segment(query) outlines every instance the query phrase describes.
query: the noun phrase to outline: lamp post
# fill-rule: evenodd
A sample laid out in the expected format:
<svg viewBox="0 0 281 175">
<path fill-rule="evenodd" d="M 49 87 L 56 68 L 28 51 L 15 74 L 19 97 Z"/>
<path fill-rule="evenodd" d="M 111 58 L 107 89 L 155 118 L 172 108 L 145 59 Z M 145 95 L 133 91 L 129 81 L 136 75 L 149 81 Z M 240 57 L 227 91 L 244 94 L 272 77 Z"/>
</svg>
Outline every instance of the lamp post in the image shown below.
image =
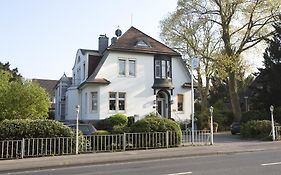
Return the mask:
<svg viewBox="0 0 281 175">
<path fill-rule="evenodd" d="M 210 118 L 210 123 L 211 137 L 211 144 L 212 146 L 214 142 L 213 139 L 213 107 L 211 106 L 209 110 L 210 110 L 211 117 Z"/>
<path fill-rule="evenodd" d="M 78 129 L 79 114 L 80 107 L 78 104 L 76 107 L 76 154 L 78 154 L 78 143 L 79 145 L 78 141 L 79 143 L 78 135 L 78 131 L 79 127 Z"/>
<path fill-rule="evenodd" d="M 270 107 L 271 117 L 272 131 L 272 138 L 274 142 L 275 140 L 275 131 L 274 120 L 273 115 L 274 107 L 272 104 Z"/>
</svg>

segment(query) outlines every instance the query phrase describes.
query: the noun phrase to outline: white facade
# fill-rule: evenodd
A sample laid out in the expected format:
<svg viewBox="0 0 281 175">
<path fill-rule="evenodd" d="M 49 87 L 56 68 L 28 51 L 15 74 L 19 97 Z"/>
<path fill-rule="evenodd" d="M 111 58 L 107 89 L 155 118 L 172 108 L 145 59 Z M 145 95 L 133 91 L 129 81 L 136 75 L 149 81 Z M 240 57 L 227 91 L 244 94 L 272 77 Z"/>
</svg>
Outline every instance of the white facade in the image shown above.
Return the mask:
<svg viewBox="0 0 281 175">
<path fill-rule="evenodd" d="M 191 89 L 182 85 L 190 82 L 190 76 L 183 63 L 181 56 L 169 56 L 170 63 L 165 63 L 166 67 L 161 67 L 162 71 L 170 69 L 168 68 L 171 64 L 171 78 L 168 77 L 172 84 L 173 88 L 157 88 L 153 87 L 155 83 L 155 54 L 151 53 L 142 53 L 121 51 L 107 50 L 100 56 L 101 60 L 91 75 L 88 74 L 90 68 L 89 59 L 89 55 L 98 55 L 98 51 L 88 51 L 83 53 L 81 49 L 79 49 L 76 56 L 72 76 L 72 84 L 69 86 L 65 95 L 65 115 L 64 120 L 76 120 L 76 115 L 75 106 L 80 104 L 80 114 L 79 118 L 82 120 L 98 120 L 106 118 L 117 113 L 123 113 L 129 116 L 135 116 L 136 121 L 148 114 L 158 112 L 164 117 L 170 117 L 179 121 L 189 120 L 191 112 Z M 58 117 L 61 111 L 56 110 L 56 120 L 62 120 L 62 117 Z M 57 101 L 60 97 L 59 90 L 60 86 L 57 86 Z"/>
</svg>

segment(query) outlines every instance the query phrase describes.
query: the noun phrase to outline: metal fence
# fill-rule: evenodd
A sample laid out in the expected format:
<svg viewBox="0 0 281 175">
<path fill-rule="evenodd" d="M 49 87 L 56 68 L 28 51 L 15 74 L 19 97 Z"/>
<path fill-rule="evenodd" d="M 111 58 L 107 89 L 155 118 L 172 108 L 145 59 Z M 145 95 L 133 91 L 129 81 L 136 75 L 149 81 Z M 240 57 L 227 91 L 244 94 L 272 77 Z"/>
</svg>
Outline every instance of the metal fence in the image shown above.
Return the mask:
<svg viewBox="0 0 281 175">
<path fill-rule="evenodd" d="M 210 133 L 207 131 L 194 131 L 194 143 L 192 143 L 191 134 L 190 130 L 187 132 L 183 132 L 181 140 L 180 134 L 173 132 L 160 132 L 138 133 L 129 133 L 109 135 L 103 135 L 83 136 L 79 137 L 79 153 L 111 152 L 118 151 L 134 150 L 143 149 L 148 149 L 165 148 L 174 147 L 182 145 L 192 145 L 190 144 L 198 145 L 209 144 L 209 137 Z M 28 138 L 20 140 L 6 140 L 0 141 L 0 159 L 12 159 L 30 157 L 52 156 L 56 155 L 60 155 L 75 154 L 75 149 L 76 139 L 69 137 L 58 137 L 56 138 Z"/>
<path fill-rule="evenodd" d="M 182 145 L 208 145 L 210 144 L 210 140 L 211 134 L 209 130 L 197 130 L 195 131 L 194 132 L 194 139 L 192 142 L 192 131 L 184 131 L 182 134 Z"/>
</svg>

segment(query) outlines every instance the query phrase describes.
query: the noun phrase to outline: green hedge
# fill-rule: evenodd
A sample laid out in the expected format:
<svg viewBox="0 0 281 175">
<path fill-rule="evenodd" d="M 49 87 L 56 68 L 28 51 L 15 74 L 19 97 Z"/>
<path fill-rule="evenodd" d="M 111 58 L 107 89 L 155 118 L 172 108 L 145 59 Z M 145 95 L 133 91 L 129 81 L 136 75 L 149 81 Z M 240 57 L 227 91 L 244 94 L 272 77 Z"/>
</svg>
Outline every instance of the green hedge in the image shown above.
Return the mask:
<svg viewBox="0 0 281 175">
<path fill-rule="evenodd" d="M 182 135 L 181 129 L 179 125 L 174 121 L 166 118 L 162 118 L 150 114 L 144 118 L 138 121 L 131 126 L 131 132 L 137 133 L 144 132 L 162 132 L 171 131 L 176 132 L 178 144 L 180 144 L 181 143 Z"/>
<path fill-rule="evenodd" d="M 114 115 L 109 117 L 110 124 L 112 127 L 117 126 L 126 126 L 128 123 L 128 117 L 126 115 L 122 114 L 116 114 Z"/>
<path fill-rule="evenodd" d="M 271 121 L 267 120 L 252 120 L 242 124 L 241 127 L 241 136 L 245 138 L 254 138 L 263 139 L 268 137 L 272 129 L 271 125 Z"/>
<path fill-rule="evenodd" d="M 38 119 L 34 120 L 28 119 L 17 119 L 13 120 L 3 120 L 0 124 L 0 140 L 29 138 L 41 138 L 62 137 L 71 137 L 75 134 L 72 129 L 68 127 L 57 121 L 44 119 Z"/>
<path fill-rule="evenodd" d="M 93 135 L 110 135 L 110 132 L 105 130 L 98 130 L 94 132 Z"/>
</svg>

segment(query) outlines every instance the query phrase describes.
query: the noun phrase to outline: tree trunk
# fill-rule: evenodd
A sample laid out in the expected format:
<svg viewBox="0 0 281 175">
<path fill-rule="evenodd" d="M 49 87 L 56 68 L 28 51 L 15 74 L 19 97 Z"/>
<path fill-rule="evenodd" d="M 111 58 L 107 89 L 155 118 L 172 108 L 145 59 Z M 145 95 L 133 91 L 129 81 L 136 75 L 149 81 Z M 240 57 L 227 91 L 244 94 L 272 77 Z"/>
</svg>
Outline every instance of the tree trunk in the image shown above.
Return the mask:
<svg viewBox="0 0 281 175">
<path fill-rule="evenodd" d="M 234 116 L 234 121 L 235 121 L 239 122 L 241 119 L 241 111 L 239 99 L 237 88 L 237 84 L 235 74 L 235 72 L 230 72 L 232 73 L 229 73 L 228 83 L 229 89 L 230 98 L 232 107 L 232 109 Z"/>
</svg>

